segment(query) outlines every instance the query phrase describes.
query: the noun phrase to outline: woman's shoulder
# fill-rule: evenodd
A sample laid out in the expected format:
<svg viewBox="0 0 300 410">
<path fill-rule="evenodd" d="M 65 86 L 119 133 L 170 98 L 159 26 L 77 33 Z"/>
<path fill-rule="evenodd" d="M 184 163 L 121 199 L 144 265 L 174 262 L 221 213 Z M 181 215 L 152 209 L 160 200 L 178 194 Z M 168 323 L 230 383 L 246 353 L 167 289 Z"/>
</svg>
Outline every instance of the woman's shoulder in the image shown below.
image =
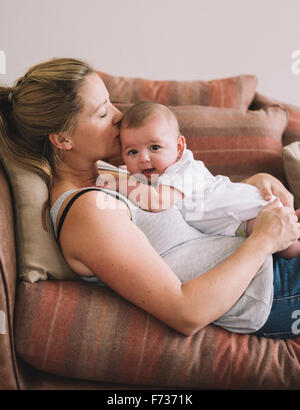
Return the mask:
<svg viewBox="0 0 300 410">
<path fill-rule="evenodd" d="M 63 182 L 55 182 L 51 188 L 50 195 L 50 206 L 52 207 L 59 198 L 69 192 L 79 190 L 80 188 L 73 185 L 69 183 Z"/>
<path fill-rule="evenodd" d="M 61 206 L 69 197 L 70 199 L 78 192 L 83 192 L 96 191 L 104 195 L 103 191 L 98 187 L 93 185 L 84 187 L 80 186 L 77 186 L 73 184 L 64 183 L 62 184 L 58 184 L 53 186 L 50 193 L 50 208 L 52 208 L 58 204 L 56 203 L 61 203 Z"/>
<path fill-rule="evenodd" d="M 55 227 L 56 235 L 58 239 L 65 258 L 73 270 L 82 275 L 89 276 L 95 274 L 89 267 L 89 263 L 97 257 L 97 251 L 103 247 L 108 242 L 114 244 L 115 233 L 120 234 L 124 226 L 130 222 L 130 213 L 126 205 L 113 196 L 94 188 L 84 188 L 71 193 L 60 208 L 56 220 L 52 219 L 56 223 Z M 76 196 L 78 192 L 85 194 Z M 85 250 L 83 255 L 83 248 Z"/>
<path fill-rule="evenodd" d="M 65 193 L 78 191 L 86 189 L 87 190 L 91 188 L 100 189 L 100 188 L 96 186 L 96 181 L 90 184 L 86 185 L 78 184 L 76 180 L 72 179 L 73 180 L 69 180 L 62 178 L 55 180 L 50 192 L 50 207 L 63 195 L 67 195 Z M 98 163 L 98 176 L 104 173 L 106 174 L 108 173 L 114 175 L 118 172 L 118 168 L 110 166 L 102 161 L 97 161 L 101 163 L 101 168 Z M 106 167 L 103 165 L 106 164 Z"/>
<path fill-rule="evenodd" d="M 84 217 L 89 216 L 92 218 L 97 215 L 101 211 L 110 210 L 127 212 L 129 217 L 131 216 L 127 204 L 122 201 L 118 201 L 117 194 L 118 193 L 106 192 L 96 186 L 76 187 L 74 185 L 63 183 L 65 184 L 56 184 L 52 189 L 50 199 L 50 214 L 54 228 L 55 234 L 63 214 L 68 213 L 68 219 L 73 221 L 73 217 L 77 220 L 76 224 Z M 105 215 L 106 219 L 110 215 Z"/>
</svg>

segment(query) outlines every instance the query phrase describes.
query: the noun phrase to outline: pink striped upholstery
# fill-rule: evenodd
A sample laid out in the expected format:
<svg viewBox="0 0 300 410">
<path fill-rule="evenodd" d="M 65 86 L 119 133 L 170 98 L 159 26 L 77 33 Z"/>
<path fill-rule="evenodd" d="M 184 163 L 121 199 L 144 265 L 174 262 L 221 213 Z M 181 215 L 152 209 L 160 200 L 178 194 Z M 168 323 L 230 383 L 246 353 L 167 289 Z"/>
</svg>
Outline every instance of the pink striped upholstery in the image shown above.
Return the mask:
<svg viewBox="0 0 300 410">
<path fill-rule="evenodd" d="M 245 113 L 238 110 L 198 106 L 175 106 L 171 108 L 177 117 L 182 134 L 186 137 L 187 145 L 194 153 L 196 159 L 202 160 L 214 175 L 221 174 L 229 176 L 234 181 L 240 181 L 251 175 L 260 172 L 266 172 L 272 174 L 285 183 L 282 154 L 282 147 L 281 138 L 287 124 L 286 111 L 279 107 L 270 107 L 256 111 L 249 111 Z M 116 158 L 109 158 L 108 161 L 116 165 L 120 165 L 124 162 L 121 157 Z M 124 112 L 132 104 L 115 104 L 117 108 Z"/>
<path fill-rule="evenodd" d="M 156 81 L 145 79 L 113 76 L 102 72 L 98 72 L 105 84 L 110 94 L 110 98 L 112 102 L 135 103 L 141 100 L 153 100 L 168 105 L 192 105 L 194 104 L 208 106 L 232 108 L 243 110 L 247 109 L 254 97 L 257 80 L 255 76 L 249 75 L 243 75 L 235 77 L 208 81 Z"/>
<path fill-rule="evenodd" d="M 209 325 L 192 337 L 186 337 L 169 328 L 148 314 L 132 305 L 110 290 L 90 284 L 78 282 L 46 281 L 33 284 L 23 282 L 19 287 L 18 292 L 16 318 L 16 329 L 17 353 L 28 363 L 37 368 L 54 374 L 76 378 L 126 384 L 198 388 L 300 388 L 299 366 L 300 356 L 300 338 L 284 341 L 275 341 L 254 336 L 233 334 L 215 326 Z"/>
<path fill-rule="evenodd" d="M 288 104 L 263 96 L 262 94 L 256 93 L 253 101 L 250 108 L 255 110 L 264 107 L 268 107 L 274 105 L 278 105 L 284 108 L 288 111 L 289 119 L 288 124 L 283 136 L 283 146 L 288 145 L 295 141 L 300 141 L 300 108 L 294 105 Z"/>
</svg>

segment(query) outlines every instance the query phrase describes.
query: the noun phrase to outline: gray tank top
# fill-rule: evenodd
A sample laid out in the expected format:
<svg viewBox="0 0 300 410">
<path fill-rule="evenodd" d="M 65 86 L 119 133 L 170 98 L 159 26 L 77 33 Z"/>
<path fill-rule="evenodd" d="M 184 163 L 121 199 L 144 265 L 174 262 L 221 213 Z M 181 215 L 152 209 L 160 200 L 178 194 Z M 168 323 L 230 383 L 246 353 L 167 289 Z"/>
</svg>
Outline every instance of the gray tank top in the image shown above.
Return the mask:
<svg viewBox="0 0 300 410">
<path fill-rule="evenodd" d="M 130 211 L 132 222 L 142 230 L 155 250 L 169 266 L 183 283 L 209 270 L 224 260 L 240 246 L 245 239 L 241 237 L 230 237 L 204 234 L 187 224 L 183 218 L 179 210 L 174 207 L 158 213 L 147 212 L 137 207 L 122 194 L 102 189 L 100 190 L 120 199 L 126 203 Z M 214 323 L 231 331 L 239 333 L 253 333 L 263 326 L 267 319 L 271 308 L 273 297 L 273 261 L 270 255 L 255 276 L 244 293 L 234 306 Z M 68 190 L 60 196 L 51 208 L 50 213 L 56 235 L 56 221 L 61 206 L 68 197 L 79 190 Z M 80 277 L 84 280 L 104 284 L 96 277 Z"/>
</svg>

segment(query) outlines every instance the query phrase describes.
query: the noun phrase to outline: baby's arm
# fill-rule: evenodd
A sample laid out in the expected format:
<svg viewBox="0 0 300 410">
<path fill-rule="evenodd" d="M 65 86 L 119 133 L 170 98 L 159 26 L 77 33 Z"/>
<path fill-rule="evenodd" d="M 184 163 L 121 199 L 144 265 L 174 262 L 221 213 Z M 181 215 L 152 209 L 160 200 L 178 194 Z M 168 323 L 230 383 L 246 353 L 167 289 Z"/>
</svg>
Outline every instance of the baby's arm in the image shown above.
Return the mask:
<svg viewBox="0 0 300 410">
<path fill-rule="evenodd" d="M 132 175 L 124 173 L 115 172 L 102 174 L 97 180 L 96 185 L 105 188 L 117 191 L 121 193 L 142 209 L 153 212 L 158 212 L 172 207 L 175 203 L 180 201 L 184 196 L 182 192 L 170 186 L 162 185 L 155 187 L 141 182 Z"/>
<path fill-rule="evenodd" d="M 167 209 L 171 207 L 176 203 L 182 200 L 183 196 L 184 196 L 182 192 L 178 190 L 173 187 L 165 185 L 160 185 L 156 187 L 151 186 L 142 184 L 139 185 L 149 187 L 148 196 L 148 202 L 149 206 L 148 209 L 142 207 L 143 209 L 148 210 L 152 212 L 158 212 Z"/>
</svg>

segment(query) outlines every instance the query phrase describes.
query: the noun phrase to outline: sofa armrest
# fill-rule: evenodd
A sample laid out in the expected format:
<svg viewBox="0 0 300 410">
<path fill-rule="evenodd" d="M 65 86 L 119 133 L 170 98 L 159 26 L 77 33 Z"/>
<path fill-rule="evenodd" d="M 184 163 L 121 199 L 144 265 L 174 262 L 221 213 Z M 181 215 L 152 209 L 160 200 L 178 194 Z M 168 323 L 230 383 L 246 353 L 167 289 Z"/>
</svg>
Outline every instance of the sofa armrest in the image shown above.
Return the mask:
<svg viewBox="0 0 300 410">
<path fill-rule="evenodd" d="M 11 195 L 6 175 L 0 163 L 0 389 L 18 389 L 18 381 L 13 331 L 14 326 L 14 313 L 16 282 L 16 254 L 14 232 L 14 222 Z"/>
</svg>

